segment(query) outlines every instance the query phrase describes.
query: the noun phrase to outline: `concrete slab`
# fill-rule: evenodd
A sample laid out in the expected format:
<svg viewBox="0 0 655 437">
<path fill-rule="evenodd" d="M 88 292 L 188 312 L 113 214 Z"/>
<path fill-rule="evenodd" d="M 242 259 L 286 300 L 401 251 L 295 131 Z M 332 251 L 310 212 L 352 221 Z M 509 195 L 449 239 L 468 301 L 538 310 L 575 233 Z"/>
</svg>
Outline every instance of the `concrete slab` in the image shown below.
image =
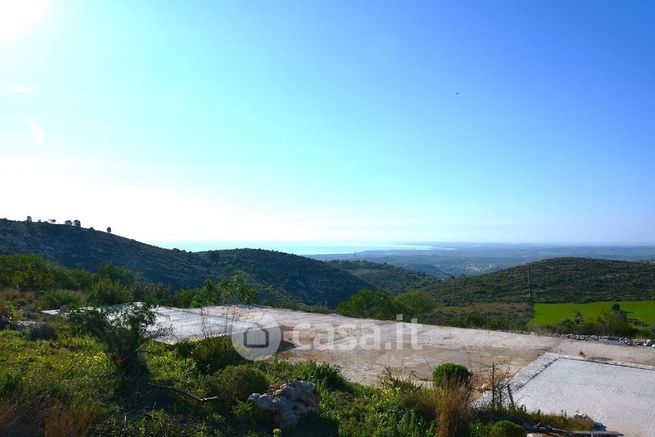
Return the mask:
<svg viewBox="0 0 655 437">
<path fill-rule="evenodd" d="M 653 437 L 655 433 L 655 367 L 612 361 L 602 362 L 576 357 L 547 353 L 516 374 L 510 381 L 516 404 L 525 406 L 530 412 L 540 410 L 547 413 L 585 414 L 606 426 L 608 430 L 621 432 L 627 437 Z"/>
<path fill-rule="evenodd" d="M 414 374 L 419 378 L 429 380 L 434 367 L 445 362 L 460 363 L 475 371 L 487 370 L 492 364 L 503 367 L 513 374 L 528 365 L 547 351 L 575 355 L 582 353 L 586 356 L 651 365 L 655 365 L 655 349 L 604 344 L 572 340 L 555 337 L 509 333 L 505 332 L 424 325 L 343 317 L 335 314 L 320 314 L 264 307 L 226 307 L 219 306 L 200 309 L 159 308 L 158 324 L 172 331 L 166 341 L 171 342 L 202 337 L 208 325 L 213 335 L 221 335 L 230 323 L 242 324 L 244 329 L 251 323 L 273 322 L 285 328 L 284 338 L 292 347 L 279 355 L 293 361 L 315 360 L 328 362 L 339 367 L 348 379 L 365 384 L 374 384 L 387 366 L 402 374 Z M 415 330 L 414 340 L 410 333 Z"/>
</svg>

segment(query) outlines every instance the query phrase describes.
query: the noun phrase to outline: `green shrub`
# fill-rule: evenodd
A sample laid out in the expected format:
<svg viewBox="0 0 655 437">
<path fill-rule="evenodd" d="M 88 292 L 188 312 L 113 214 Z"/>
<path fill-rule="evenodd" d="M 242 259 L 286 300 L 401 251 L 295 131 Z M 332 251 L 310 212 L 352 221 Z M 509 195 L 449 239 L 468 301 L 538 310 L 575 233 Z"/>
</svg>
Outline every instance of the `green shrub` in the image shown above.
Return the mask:
<svg viewBox="0 0 655 437">
<path fill-rule="evenodd" d="M 525 437 L 526 435 L 524 428 L 508 420 L 503 420 L 494 423 L 491 427 L 489 437 Z"/>
<path fill-rule="evenodd" d="M 94 283 L 89 290 L 88 299 L 89 303 L 102 306 L 107 305 L 114 305 L 126 303 L 133 301 L 133 296 L 129 287 L 105 277 L 102 277 Z"/>
<path fill-rule="evenodd" d="M 633 337 L 637 330 L 631 326 L 628 320 L 626 312 L 621 309 L 619 304 L 615 304 L 610 311 L 603 311 L 596 321 L 597 331 L 599 335 Z"/>
<path fill-rule="evenodd" d="M 216 283 L 210 279 L 206 280 L 203 286 L 195 289 L 187 289 L 179 290 L 173 300 L 177 306 L 185 308 L 191 307 L 196 308 L 213 305 L 253 304 L 258 291 L 238 275 L 231 278 L 223 278 L 220 282 Z"/>
<path fill-rule="evenodd" d="M 39 297 L 40 301 L 46 309 L 58 309 L 63 307 L 71 309 L 80 307 L 82 302 L 79 293 L 67 290 L 53 290 L 42 293 Z"/>
<path fill-rule="evenodd" d="M 213 396 L 217 396 L 221 402 L 226 405 L 233 405 L 238 401 L 245 401 L 251 393 L 262 393 L 266 391 L 269 385 L 268 380 L 265 374 L 259 370 L 248 365 L 241 365 L 239 366 L 228 366 L 222 370 L 208 377 L 206 385 L 208 395 Z"/>
<path fill-rule="evenodd" d="M 3 374 L 0 378 L 0 399 L 3 399 L 17 392 L 21 386 L 22 380 L 18 375 L 12 374 Z"/>
<path fill-rule="evenodd" d="M 405 319 L 407 320 L 412 317 L 416 317 L 431 310 L 435 305 L 433 298 L 426 294 L 426 293 L 414 290 L 410 290 L 395 297 L 395 302 L 399 304 L 402 307 L 406 308 L 407 313 Z"/>
<path fill-rule="evenodd" d="M 314 361 L 309 361 L 303 365 L 300 374 L 300 378 L 314 383 L 318 385 L 322 385 L 326 388 L 334 390 L 345 390 L 348 388 L 348 384 L 339 371 L 333 367 L 326 363 L 322 363 L 318 364 Z"/>
<path fill-rule="evenodd" d="M 408 314 L 407 308 L 391 296 L 381 291 L 373 291 L 365 289 L 353 295 L 347 300 L 340 303 L 336 309 L 337 313 L 345 316 L 376 319 L 383 320 L 395 320 L 397 314 Z"/>
<path fill-rule="evenodd" d="M 206 374 L 211 374 L 224 368 L 229 365 L 235 365 L 244 363 L 245 359 L 236 351 L 230 338 L 228 337 L 216 337 L 194 342 L 183 342 L 178 344 L 177 348 L 181 356 L 192 359 L 200 372 Z"/>
<path fill-rule="evenodd" d="M 37 323 L 30 328 L 27 333 L 26 338 L 31 341 L 42 340 L 57 340 L 57 334 L 54 328 L 50 324 L 46 323 Z"/>
<path fill-rule="evenodd" d="M 438 387 L 455 384 L 469 385 L 471 379 L 471 374 L 467 368 L 461 365 L 450 363 L 445 363 L 435 368 L 432 373 L 433 383 Z"/>
<path fill-rule="evenodd" d="M 0 295 L 0 330 L 9 328 L 13 326 L 12 322 L 11 322 L 13 314 L 13 310 L 6 301 L 5 297 L 2 295 Z"/>
<path fill-rule="evenodd" d="M 235 418 L 239 421 L 243 423 L 249 422 L 253 420 L 256 414 L 256 409 L 254 403 L 250 402 L 244 401 L 237 399 L 235 403 L 232 408 L 232 413 Z"/>
<path fill-rule="evenodd" d="M 115 364 L 118 371 L 123 375 L 130 374 L 134 376 L 145 373 L 146 369 L 141 348 L 151 339 L 158 336 L 161 332 L 149 330 L 156 320 L 156 315 L 148 305 L 131 304 L 122 307 L 106 308 L 92 308 L 74 310 L 69 313 L 68 317 L 76 333 L 89 335 L 106 344 L 110 355 Z"/>
<path fill-rule="evenodd" d="M 435 420 L 437 409 L 437 392 L 433 389 L 419 385 L 410 378 L 401 378 L 395 375 L 390 368 L 386 368 L 378 380 L 381 386 L 385 389 L 398 393 L 398 399 L 401 406 L 405 410 L 417 413 L 419 417 L 431 422 Z"/>
</svg>

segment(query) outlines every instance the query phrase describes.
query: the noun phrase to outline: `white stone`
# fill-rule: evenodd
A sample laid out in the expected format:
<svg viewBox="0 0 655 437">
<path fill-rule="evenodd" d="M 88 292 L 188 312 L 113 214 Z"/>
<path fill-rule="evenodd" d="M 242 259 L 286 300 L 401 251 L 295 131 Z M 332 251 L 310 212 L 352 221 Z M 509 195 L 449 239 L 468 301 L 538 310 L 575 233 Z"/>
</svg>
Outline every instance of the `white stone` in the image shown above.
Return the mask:
<svg viewBox="0 0 655 437">
<path fill-rule="evenodd" d="M 248 401 L 253 402 L 258 411 L 268 414 L 283 428 L 295 426 L 302 417 L 318 408 L 320 402 L 320 398 L 316 391 L 315 385 L 307 381 L 295 380 L 279 387 L 273 386 L 264 394 L 254 393 L 249 396 Z"/>
</svg>

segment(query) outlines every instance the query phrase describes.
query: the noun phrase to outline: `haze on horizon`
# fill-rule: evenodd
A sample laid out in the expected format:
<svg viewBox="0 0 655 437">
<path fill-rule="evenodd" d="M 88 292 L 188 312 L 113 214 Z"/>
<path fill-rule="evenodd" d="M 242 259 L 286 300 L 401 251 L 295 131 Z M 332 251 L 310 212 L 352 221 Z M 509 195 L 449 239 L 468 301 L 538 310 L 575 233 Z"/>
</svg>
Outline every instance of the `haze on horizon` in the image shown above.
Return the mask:
<svg viewBox="0 0 655 437">
<path fill-rule="evenodd" d="M 647 1 L 423 2 L 211 2 L 84 2 L 80 0 L 0 0 L 0 218 L 81 219 L 83 227 L 112 228 L 118 234 L 146 242 L 391 242 L 414 241 L 588 243 L 655 243 L 655 26 L 655 3 Z"/>
</svg>

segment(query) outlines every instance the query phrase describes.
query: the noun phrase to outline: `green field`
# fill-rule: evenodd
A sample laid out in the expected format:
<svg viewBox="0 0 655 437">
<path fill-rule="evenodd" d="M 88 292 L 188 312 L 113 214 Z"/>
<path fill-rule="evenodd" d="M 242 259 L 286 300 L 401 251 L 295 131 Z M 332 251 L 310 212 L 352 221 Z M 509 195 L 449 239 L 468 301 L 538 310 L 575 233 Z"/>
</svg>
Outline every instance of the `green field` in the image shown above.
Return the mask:
<svg viewBox="0 0 655 437">
<path fill-rule="evenodd" d="M 629 319 L 637 319 L 646 323 L 650 326 L 655 326 L 655 300 L 643 300 L 641 301 L 600 301 L 581 304 L 577 303 L 539 303 L 534 305 L 533 309 L 534 315 L 530 322 L 532 326 L 540 326 L 555 325 L 567 319 L 574 320 L 576 311 L 581 313 L 585 321 L 593 321 L 600 315 L 603 310 L 609 310 L 614 303 L 620 304 L 622 310 L 626 311 Z"/>
</svg>

